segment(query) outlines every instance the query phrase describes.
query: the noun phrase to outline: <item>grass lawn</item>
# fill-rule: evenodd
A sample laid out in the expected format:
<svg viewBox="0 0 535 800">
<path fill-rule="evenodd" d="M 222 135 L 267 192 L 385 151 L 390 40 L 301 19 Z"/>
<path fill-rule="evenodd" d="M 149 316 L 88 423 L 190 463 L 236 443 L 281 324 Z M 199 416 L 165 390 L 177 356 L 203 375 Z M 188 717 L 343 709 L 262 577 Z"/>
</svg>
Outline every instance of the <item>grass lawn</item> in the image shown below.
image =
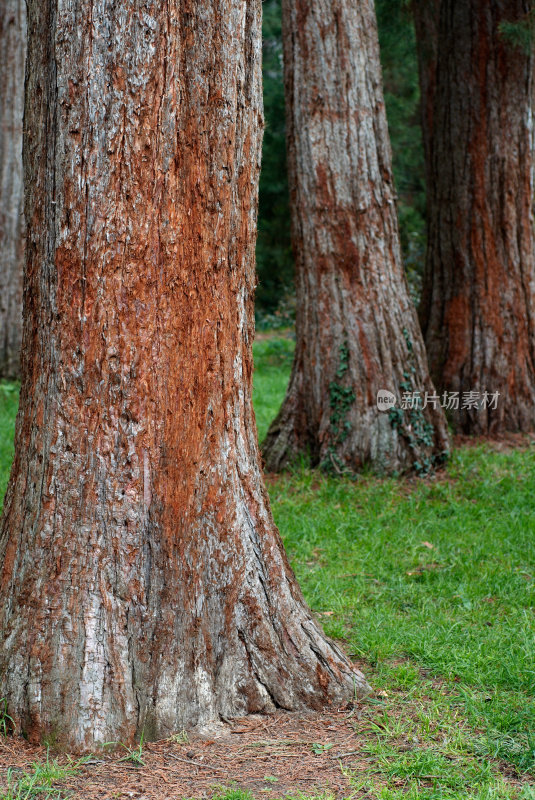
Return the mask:
<svg viewBox="0 0 535 800">
<path fill-rule="evenodd" d="M 517 796 L 513 787 L 504 786 L 500 775 L 535 774 L 535 446 L 501 452 L 483 444 L 456 450 L 444 474 L 429 482 L 362 477 L 357 481 L 330 478 L 302 467 L 270 484 L 273 511 L 297 575 L 311 608 L 321 613 L 327 634 L 345 641 L 349 653 L 362 664 L 372 686 L 384 693 L 366 703 L 371 773 L 367 786 L 370 798 L 492 798 Z M 291 362 L 287 354 L 290 343 L 256 342 L 255 402 L 260 439 L 280 405 Z M 526 798 L 535 797 L 535 790 L 526 785 L 519 793 Z"/>
<path fill-rule="evenodd" d="M 13 443 L 15 424 L 15 419 L 18 406 L 18 384 L 0 380 L 0 512 L 2 507 L 5 490 L 8 481 L 11 464 L 13 456 Z"/>
<path fill-rule="evenodd" d="M 500 450 L 490 445 L 469 446 L 456 450 L 444 473 L 432 481 L 393 480 L 365 474 L 356 481 L 329 478 L 303 466 L 269 483 L 274 514 L 307 600 L 321 617 L 328 634 L 345 642 L 346 649 L 362 667 L 376 691 L 355 714 L 355 727 L 367 733 L 363 757 L 370 769 L 353 777 L 354 797 L 382 800 L 497 800 L 501 798 L 535 799 L 535 479 L 535 445 Z M 262 439 L 282 400 L 291 364 L 292 342 L 280 339 L 266 339 L 255 343 L 255 398 L 259 435 Z M 0 387 L 0 497 L 5 489 L 12 452 L 11 441 L 16 404 L 13 386 Z M 219 800 L 252 800 L 247 793 L 235 788 L 218 794 Z"/>
</svg>

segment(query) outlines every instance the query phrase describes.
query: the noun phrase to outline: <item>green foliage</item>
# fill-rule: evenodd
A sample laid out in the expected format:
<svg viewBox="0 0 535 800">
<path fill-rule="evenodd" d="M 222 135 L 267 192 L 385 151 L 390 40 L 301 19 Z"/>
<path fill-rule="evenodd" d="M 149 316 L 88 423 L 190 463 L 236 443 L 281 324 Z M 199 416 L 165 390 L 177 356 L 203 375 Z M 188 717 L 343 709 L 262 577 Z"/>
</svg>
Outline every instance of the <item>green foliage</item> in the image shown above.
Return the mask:
<svg viewBox="0 0 535 800">
<path fill-rule="evenodd" d="M 329 385 L 329 397 L 331 413 L 330 418 L 330 442 L 327 452 L 327 457 L 321 465 L 322 469 L 330 474 L 351 475 L 351 472 L 337 453 L 337 449 L 347 438 L 351 430 L 351 424 L 346 418 L 348 413 L 356 398 L 351 386 L 345 386 L 337 381 L 331 381 Z M 349 367 L 349 348 L 346 340 L 339 348 L 339 365 L 336 372 L 336 378 L 342 381 Z"/>
<path fill-rule="evenodd" d="M 253 795 L 250 791 L 241 789 L 233 785 L 229 787 L 221 786 L 215 788 L 215 794 L 212 795 L 211 800 L 255 800 Z M 284 800 L 335 800 L 333 795 L 327 793 L 307 795 L 300 792 L 294 795 L 288 793 L 284 795 Z M 278 782 L 278 778 L 271 776 L 264 776 L 263 781 L 274 784 Z"/>
<path fill-rule="evenodd" d="M 333 748 L 334 745 L 331 743 L 322 744 L 324 743 L 314 743 L 311 745 L 312 751 L 315 755 L 321 755 Z"/>
<path fill-rule="evenodd" d="M 233 786 L 230 787 L 218 786 L 215 792 L 212 796 L 211 800 L 255 800 L 251 792 L 246 790 L 243 790 Z"/>
<path fill-rule="evenodd" d="M 533 9 L 520 20 L 515 22 L 505 21 L 500 24 L 499 29 L 504 39 L 513 46 L 523 50 L 527 55 L 532 51 L 535 38 L 535 9 Z"/>
<path fill-rule="evenodd" d="M 255 342 L 254 348 L 254 352 L 260 354 L 264 365 L 271 367 L 290 367 L 292 363 L 296 341 L 292 338 L 277 338 L 273 337 L 260 341 Z"/>
<path fill-rule="evenodd" d="M 426 418 L 423 412 L 422 404 L 418 402 L 414 408 L 404 409 L 395 406 L 389 412 L 389 419 L 393 428 L 408 441 L 409 446 L 418 458 L 414 463 L 416 474 L 423 476 L 431 474 L 435 468 L 443 463 L 448 455 L 447 451 L 438 455 L 427 452 L 432 448 L 434 440 L 434 427 Z M 414 377 L 416 373 L 416 368 L 414 364 L 414 355 L 413 344 L 407 329 L 403 329 L 403 333 L 407 347 L 408 356 L 407 361 L 407 368 L 403 373 L 403 380 L 399 385 L 400 394 L 407 392 L 411 393 L 415 391 L 414 382 Z"/>
<path fill-rule="evenodd" d="M 171 742 L 175 744 L 187 744 L 189 741 L 189 736 L 186 730 L 182 729 L 182 730 L 173 734 L 168 737 L 167 741 Z"/>
<path fill-rule="evenodd" d="M 255 308 L 256 331 L 272 331 L 284 329 L 295 326 L 296 304 L 296 298 L 292 282 L 292 286 L 285 289 L 285 294 L 280 295 L 276 308 L 271 308 L 261 304 L 256 303 Z"/>
</svg>

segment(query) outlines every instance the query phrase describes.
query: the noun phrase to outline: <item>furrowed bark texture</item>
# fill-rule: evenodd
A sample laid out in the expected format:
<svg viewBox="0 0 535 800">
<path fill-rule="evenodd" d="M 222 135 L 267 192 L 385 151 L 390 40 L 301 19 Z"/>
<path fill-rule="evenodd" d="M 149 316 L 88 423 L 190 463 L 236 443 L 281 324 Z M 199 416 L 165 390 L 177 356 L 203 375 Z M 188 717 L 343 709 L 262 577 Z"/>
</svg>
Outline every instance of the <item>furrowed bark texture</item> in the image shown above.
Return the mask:
<svg viewBox="0 0 535 800">
<path fill-rule="evenodd" d="M 432 131 L 427 134 L 431 138 L 428 195 L 428 248 L 420 313 L 434 382 L 443 391 L 500 393 L 496 409 L 481 406 L 452 412 L 453 422 L 466 433 L 532 430 L 535 420 L 535 283 L 532 217 L 532 87 L 533 57 L 501 34 L 500 23 L 517 21 L 530 11 L 528 0 L 489 3 L 478 0 L 462 3 L 442 0 L 438 36 L 438 54 Z"/>
<path fill-rule="evenodd" d="M 288 156 L 291 192 L 292 229 L 297 288 L 296 353 L 289 388 L 281 411 L 269 430 L 263 450 L 267 469 L 278 470 L 308 450 L 313 463 L 321 463 L 335 471 L 357 470 L 367 463 L 384 472 L 411 468 L 416 461 L 428 461 L 448 448 L 447 430 L 441 408 L 428 407 L 417 419 L 400 412 L 396 420 L 376 407 L 377 390 L 388 389 L 399 397 L 404 389 L 432 393 L 423 342 L 401 263 L 388 131 L 382 92 L 378 42 L 373 1 L 283 0 L 283 27 Z"/>
<path fill-rule="evenodd" d="M 0 692 L 17 727 L 34 740 L 46 735 L 78 751 L 109 740 L 127 742 L 143 732 L 146 739 L 248 712 L 315 707 L 368 689 L 364 679 L 323 635 L 305 606 L 273 522 L 261 474 L 251 395 L 255 227 L 262 123 L 259 0 L 141 1 L 30 0 L 25 156 L 28 233 L 22 394 L 13 471 L 7 493 L 0 543 Z"/>
<path fill-rule="evenodd" d="M 25 0 L 2 0 L 0 7 L 0 71 L 2 87 L 0 93 L 0 378 L 17 378 L 20 373 L 19 361 L 22 330 L 22 297 L 24 246 L 22 145 L 26 35 L 26 11 Z"/>
<path fill-rule="evenodd" d="M 441 0 L 413 0 L 412 7 L 416 38 L 420 93 L 420 109 L 422 133 L 425 157 L 426 179 L 428 188 L 432 185 L 433 177 L 431 166 L 431 146 L 433 126 L 435 92 L 436 82 L 436 71 L 438 55 L 438 30 Z"/>
</svg>

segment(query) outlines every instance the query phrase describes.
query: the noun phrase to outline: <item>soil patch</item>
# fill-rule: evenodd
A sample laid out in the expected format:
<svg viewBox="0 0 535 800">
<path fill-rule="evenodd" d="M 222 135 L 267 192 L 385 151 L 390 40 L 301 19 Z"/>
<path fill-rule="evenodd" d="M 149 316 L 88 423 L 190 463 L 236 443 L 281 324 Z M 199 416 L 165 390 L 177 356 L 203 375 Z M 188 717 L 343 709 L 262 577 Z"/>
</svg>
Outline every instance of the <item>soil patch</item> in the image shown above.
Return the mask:
<svg viewBox="0 0 535 800">
<path fill-rule="evenodd" d="M 160 741 L 144 745 L 142 755 L 143 765 L 136 765 L 124 760 L 125 751 L 94 755 L 81 769 L 77 775 L 53 786 L 71 797 L 81 800 L 125 800 L 130 797 L 139 800 L 172 800 L 184 797 L 210 798 L 219 786 L 234 785 L 266 799 L 302 792 L 307 795 L 327 793 L 338 799 L 351 793 L 350 780 L 345 771 L 365 771 L 368 765 L 360 754 L 365 737 L 355 732 L 355 723 L 360 717 L 359 706 L 350 706 L 343 709 L 300 715 L 285 712 L 234 720 L 224 736 L 212 739 L 191 736 L 187 742 Z M 12 769 L 14 780 L 22 771 L 31 772 L 33 762 L 46 760 L 46 750 L 41 747 L 33 747 L 21 739 L 0 739 L 0 782 L 5 784 L 8 767 Z M 67 763 L 66 756 L 58 756 L 58 761 Z"/>
</svg>

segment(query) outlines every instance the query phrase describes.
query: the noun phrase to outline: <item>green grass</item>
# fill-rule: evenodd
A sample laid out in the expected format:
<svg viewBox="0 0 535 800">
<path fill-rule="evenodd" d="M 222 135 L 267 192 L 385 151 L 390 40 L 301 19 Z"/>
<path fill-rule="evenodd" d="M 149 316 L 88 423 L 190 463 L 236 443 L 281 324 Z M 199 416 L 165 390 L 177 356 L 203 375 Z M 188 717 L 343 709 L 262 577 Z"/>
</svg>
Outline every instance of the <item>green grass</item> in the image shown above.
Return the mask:
<svg viewBox="0 0 535 800">
<path fill-rule="evenodd" d="M 288 381 L 295 343 L 291 339 L 276 338 L 257 341 L 254 345 L 255 365 L 253 398 L 255 407 L 258 436 L 260 443 L 265 438 L 269 425 L 276 415 L 282 402 Z"/>
<path fill-rule="evenodd" d="M 18 384 L 0 380 L 0 512 L 2 507 L 5 490 L 9 476 L 10 469 L 14 451 L 13 444 L 15 420 L 18 404 Z"/>
<path fill-rule="evenodd" d="M 136 766 L 144 766 L 144 754 L 143 750 L 144 738 L 144 734 L 142 733 L 139 743 L 133 747 L 128 746 L 121 742 L 108 742 L 103 745 L 105 747 L 110 746 L 122 748 L 125 752 L 125 755 L 119 759 L 119 762 L 128 762 Z"/>
<path fill-rule="evenodd" d="M 215 788 L 214 795 L 213 793 L 210 800 L 254 800 L 254 796 L 250 791 L 241 789 L 235 786 L 227 787 L 221 786 Z M 324 793 L 316 795 L 306 795 L 302 793 L 295 794 L 297 795 L 287 794 L 284 796 L 284 800 L 334 800 L 334 797 L 328 793 Z M 263 780 L 268 780 L 269 776 Z"/>
<path fill-rule="evenodd" d="M 334 613 L 322 618 L 328 635 L 344 640 L 351 654 L 365 663 L 368 679 L 387 696 L 365 705 L 371 726 L 370 754 L 378 771 L 371 779 L 369 798 L 469 798 L 535 797 L 529 786 L 517 791 L 503 782 L 498 764 L 515 775 L 535 775 L 535 447 L 501 452 L 482 445 L 456 450 L 445 472 L 432 481 L 400 480 L 363 476 L 357 481 L 334 479 L 301 467 L 284 476 L 270 489 L 274 513 L 299 581 L 313 610 Z M 255 345 L 255 407 L 262 424 L 276 413 L 289 375 L 289 364 L 271 365 L 266 356 L 266 341 Z M 278 398 L 264 389 L 272 372 Z M 388 724 L 373 728 L 381 719 Z"/>
<path fill-rule="evenodd" d="M 535 643 L 535 518 L 532 498 L 535 493 L 534 452 L 495 453 L 480 447 L 456 452 L 446 475 L 433 483 L 411 483 L 367 477 L 356 483 L 329 479 L 304 470 L 280 481 L 272 491 L 275 515 L 306 596 L 314 609 L 336 612 L 326 623 L 327 633 L 348 640 L 351 652 L 376 668 L 380 683 L 407 684 L 407 670 L 391 664 L 400 659 L 441 678 L 476 726 L 485 728 L 477 738 L 479 751 L 509 760 L 522 770 L 535 767 Z"/>
<path fill-rule="evenodd" d="M 87 759 L 83 758 L 75 762 L 71 760 L 66 764 L 60 765 L 57 760 L 51 761 L 47 755 L 46 761 L 34 763 L 31 772 L 19 772 L 8 768 L 7 772 L 6 789 L 0 789 L 0 800 L 30 800 L 35 797 L 41 800 L 49 800 L 49 798 L 65 798 L 65 793 L 55 785 L 67 778 L 76 775 Z"/>
<path fill-rule="evenodd" d="M 381 800 L 521 800 L 535 800 L 535 767 L 535 447 L 500 452 L 490 446 L 479 445 L 456 450 L 445 472 L 433 480 L 397 480 L 365 475 L 355 481 L 335 479 L 301 467 L 285 475 L 270 487 L 274 514 L 299 581 L 313 610 L 333 613 L 322 617 L 327 634 L 343 640 L 353 657 L 360 661 L 377 693 L 359 707 L 354 726 L 365 735 L 365 754 L 370 770 L 351 775 L 355 796 Z M 282 400 L 291 367 L 292 341 L 265 340 L 255 343 L 255 404 L 260 439 L 264 435 Z M 14 392 L 0 392 L 0 479 L 5 483 L 12 451 L 9 446 L 16 401 Z M 252 800 L 237 788 L 218 795 L 216 800 Z"/>
</svg>

